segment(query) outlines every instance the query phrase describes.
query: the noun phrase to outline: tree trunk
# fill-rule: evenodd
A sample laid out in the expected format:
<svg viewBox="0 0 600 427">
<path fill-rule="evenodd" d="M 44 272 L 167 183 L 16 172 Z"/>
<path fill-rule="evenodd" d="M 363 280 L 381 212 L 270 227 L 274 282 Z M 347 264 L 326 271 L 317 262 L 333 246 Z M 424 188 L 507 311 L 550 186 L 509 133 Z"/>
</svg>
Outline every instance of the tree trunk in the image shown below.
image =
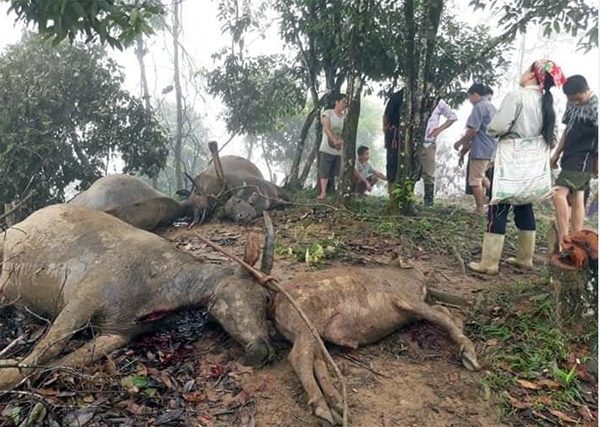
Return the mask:
<svg viewBox="0 0 600 427">
<path fill-rule="evenodd" d="M 296 189 L 301 188 L 303 182 L 300 179 L 300 165 L 307 137 L 311 127 L 314 122 L 318 112 L 318 108 L 314 108 L 307 116 L 301 130 L 298 142 L 295 150 L 293 162 L 291 168 L 287 186 L 290 189 Z"/>
<path fill-rule="evenodd" d="M 343 138 L 344 146 L 342 160 L 341 177 L 338 189 L 338 205 L 346 208 L 352 199 L 356 153 L 356 140 L 361 104 L 362 82 L 357 74 L 348 84 L 348 95 L 349 103 L 348 110 L 344 124 Z"/>
<path fill-rule="evenodd" d="M 250 161 L 252 161 L 253 151 L 256 140 L 256 136 L 252 135 L 248 135 L 244 138 L 246 143 L 247 149 L 247 154 L 246 159 Z"/>
<path fill-rule="evenodd" d="M 413 0 L 406 0 L 404 9 L 406 29 L 406 83 L 404 97 L 407 128 L 405 129 L 404 141 L 398 153 L 398 163 L 397 178 L 390 199 L 390 211 L 397 211 L 400 207 L 405 214 L 415 214 L 414 205 L 415 200 L 414 187 L 420 173 L 420 163 L 418 155 L 424 132 L 426 84 L 424 77 L 432 61 L 441 13 L 443 9 L 444 0 L 435 0 L 417 3 Z M 420 14 L 416 14 L 415 5 L 424 8 Z M 423 40 L 425 41 L 424 60 L 421 55 Z M 422 22 L 417 26 L 417 15 L 423 17 Z"/>
<path fill-rule="evenodd" d="M 261 138 L 261 146 L 263 153 L 263 159 L 266 165 L 269 174 L 269 178 L 270 182 L 276 184 L 276 180 L 272 170 L 271 163 L 271 157 L 267 150 L 266 149 L 264 141 L 264 138 Z"/>
<path fill-rule="evenodd" d="M 146 110 L 150 111 L 151 107 L 150 100 L 150 96 L 149 92 L 144 59 L 146 53 L 146 49 L 144 40 L 143 35 L 137 35 L 135 53 L 137 58 L 140 70 L 140 80 L 142 97 Z M 158 189 L 158 179 L 156 175 L 152 179 L 152 186 L 154 189 Z"/>
<path fill-rule="evenodd" d="M 176 102 L 176 124 L 175 135 L 174 158 L 174 165 L 176 180 L 176 184 L 178 188 L 183 188 L 182 159 L 182 141 L 183 119 L 182 93 L 180 80 L 179 59 L 180 7 L 180 0 L 173 0 L 173 17 L 172 26 L 173 48 L 174 82 Z"/>
<path fill-rule="evenodd" d="M 318 155 L 323 133 L 322 125 L 319 119 L 316 121 L 315 132 L 316 136 L 315 141 L 311 150 L 304 164 L 304 167 L 301 174 L 299 179 L 299 183 L 300 187 L 303 187 L 309 174 L 315 159 L 317 159 L 317 167 L 319 164 Z M 318 178 L 317 180 L 317 186 L 318 184 Z"/>
<path fill-rule="evenodd" d="M 587 265 L 584 269 L 574 271 L 566 270 L 550 265 L 551 289 L 554 302 L 554 314 L 557 325 L 564 330 L 575 333 L 588 333 L 597 329 L 598 306 L 598 270 L 597 265 Z"/>
</svg>

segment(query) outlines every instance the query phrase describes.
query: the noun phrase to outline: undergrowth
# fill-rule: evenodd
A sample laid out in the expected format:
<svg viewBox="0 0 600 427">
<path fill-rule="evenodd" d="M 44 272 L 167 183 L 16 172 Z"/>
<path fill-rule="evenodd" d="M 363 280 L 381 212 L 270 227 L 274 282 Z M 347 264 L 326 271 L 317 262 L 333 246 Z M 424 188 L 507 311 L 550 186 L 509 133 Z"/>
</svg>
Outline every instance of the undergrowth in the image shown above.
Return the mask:
<svg viewBox="0 0 600 427">
<path fill-rule="evenodd" d="M 580 335 L 573 334 L 559 329 L 553 319 L 553 299 L 547 291 L 548 282 L 542 279 L 533 283 L 517 283 L 495 301 L 496 305 L 486 313 L 478 313 L 470 324 L 469 335 L 480 341 L 483 348 L 480 352 L 485 360 L 486 368 L 481 384 L 483 394 L 488 396 L 491 389 L 499 397 L 501 413 L 517 425 L 547 425 L 548 421 L 559 424 L 565 422 L 586 425 L 586 415 L 592 422 L 597 416 L 597 384 L 586 368 L 592 339 L 597 336 L 596 332 Z"/>
</svg>

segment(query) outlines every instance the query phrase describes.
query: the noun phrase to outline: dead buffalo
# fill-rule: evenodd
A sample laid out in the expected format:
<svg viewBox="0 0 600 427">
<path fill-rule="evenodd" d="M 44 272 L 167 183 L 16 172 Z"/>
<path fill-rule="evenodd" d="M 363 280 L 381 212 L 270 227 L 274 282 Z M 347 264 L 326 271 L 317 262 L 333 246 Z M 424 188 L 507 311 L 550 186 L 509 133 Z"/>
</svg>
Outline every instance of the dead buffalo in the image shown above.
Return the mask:
<svg viewBox="0 0 600 427">
<path fill-rule="evenodd" d="M 41 366 L 59 366 L 74 367 L 88 364 L 125 345 L 136 336 L 155 329 L 161 319 L 179 310 L 194 306 L 204 308 L 236 340 L 244 347 L 249 363 L 260 364 L 272 358 L 273 350 L 269 341 L 266 322 L 266 296 L 263 288 L 238 266 L 224 266 L 205 263 L 190 254 L 179 250 L 166 240 L 149 232 L 138 229 L 105 213 L 72 204 L 60 204 L 43 208 L 6 231 L 3 237 L 3 262 L 0 280 L 0 293 L 8 303 L 24 306 L 36 314 L 54 320 L 47 332 L 17 367 L 7 367 L 18 362 L 6 361 L 0 371 L 0 390 L 12 387 Z M 88 326 L 96 332 L 93 340 L 60 358 L 56 359 L 74 333 Z M 261 269 L 268 273 L 273 263 L 273 236 L 265 244 Z M 260 255 L 260 243 L 256 244 L 256 239 L 249 239 L 245 259 L 254 264 Z"/>
<path fill-rule="evenodd" d="M 305 313 L 325 341 L 354 349 L 377 341 L 406 325 L 421 319 L 427 320 L 443 328 L 458 347 L 460 360 L 467 369 L 476 370 L 479 366 L 473 344 L 463 333 L 461 321 L 453 318 L 448 310 L 441 306 L 430 306 L 425 301 L 427 291 L 422 274 L 417 269 L 344 267 L 296 276 L 292 281 L 284 286 Z M 319 347 L 306 325 L 288 301 L 280 293 L 274 299 L 274 322 L 278 331 L 294 344 L 288 358 L 308 396 L 308 400 L 313 412 L 319 419 L 321 425 L 336 425 L 341 424 L 342 400 L 334 385 Z"/>
<path fill-rule="evenodd" d="M 240 223 L 246 223 L 260 216 L 265 211 L 280 207 L 285 201 L 279 188 L 271 182 L 265 180 L 259 169 L 250 161 L 238 156 L 224 156 L 220 158 L 227 186 L 225 192 L 219 180 L 214 165 L 210 165 L 193 180 L 196 192 L 207 197 L 211 201 L 207 207 L 208 211 L 213 209 L 219 195 L 225 194 L 226 201 L 223 215 Z"/>
<path fill-rule="evenodd" d="M 137 177 L 124 174 L 111 174 L 97 180 L 92 185 L 69 202 L 71 204 L 83 206 L 108 213 L 138 228 L 146 230 L 152 230 L 161 225 L 171 224 L 175 219 L 188 215 L 192 216 L 197 211 L 204 208 L 207 203 L 203 196 L 197 195 L 189 198 L 181 203 L 154 189 Z"/>
</svg>

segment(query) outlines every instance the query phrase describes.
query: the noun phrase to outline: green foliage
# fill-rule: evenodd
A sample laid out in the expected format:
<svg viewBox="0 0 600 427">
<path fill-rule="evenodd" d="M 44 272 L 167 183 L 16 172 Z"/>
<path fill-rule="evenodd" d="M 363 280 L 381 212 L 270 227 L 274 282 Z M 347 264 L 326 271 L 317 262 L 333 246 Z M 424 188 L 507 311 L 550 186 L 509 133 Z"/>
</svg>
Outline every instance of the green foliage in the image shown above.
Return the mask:
<svg viewBox="0 0 600 427">
<path fill-rule="evenodd" d="M 267 133 L 282 129 L 286 120 L 297 115 L 304 106 L 305 99 L 304 92 L 298 82 L 297 69 L 289 66 L 283 55 L 264 56 L 243 60 L 240 56 L 228 55 L 222 66 L 207 74 L 209 91 L 212 95 L 219 96 L 227 107 L 225 118 L 229 132 L 237 134 L 254 134 Z"/>
<path fill-rule="evenodd" d="M 553 33 L 566 32 L 575 37 L 579 36 L 579 47 L 587 51 L 598 46 L 598 9 L 595 2 L 587 0 L 515 0 L 511 1 L 499 0 L 471 0 L 469 4 L 476 9 L 491 10 L 498 19 L 498 25 L 502 25 L 506 31 L 513 28 L 512 37 L 518 32 L 525 32 L 529 21 L 543 26 L 545 37 Z"/>
<path fill-rule="evenodd" d="M 120 49 L 133 43 L 138 34 L 152 34 L 150 19 L 165 12 L 159 0 L 146 0 L 139 2 L 121 0 L 1 0 L 10 3 L 9 11 L 15 12 L 17 19 L 29 24 L 33 23 L 38 29 L 39 34 L 48 39 L 52 40 L 53 45 L 57 45 L 66 38 L 73 42 L 78 35 L 85 35 L 87 42 L 99 39 L 101 43 L 106 43 L 111 46 Z"/>
<path fill-rule="evenodd" d="M 210 157 L 208 146 L 210 139 L 210 130 L 200 115 L 190 106 L 185 106 L 183 114 L 184 118 L 182 132 L 182 153 L 181 157 L 182 169 L 193 177 L 197 176 L 206 166 Z M 175 142 L 172 137 L 169 143 L 169 153 L 167 157 L 165 166 L 161 171 L 157 178 L 158 189 L 172 196 L 178 189 L 176 184 L 174 150 Z M 156 112 L 159 118 L 160 123 L 168 135 L 173 135 L 176 124 L 176 106 L 170 103 L 159 103 L 159 105 Z M 189 188 L 191 184 L 188 180 L 184 180 L 184 187 Z"/>
<path fill-rule="evenodd" d="M 505 414 L 517 415 L 513 408 L 526 408 L 530 406 L 539 411 L 544 409 L 565 410 L 570 409 L 574 412 L 579 406 L 587 404 L 586 399 L 582 397 L 577 370 L 579 362 L 572 363 L 574 349 L 579 348 L 588 340 L 590 336 L 577 336 L 561 331 L 556 325 L 552 317 L 554 306 L 551 298 L 547 291 L 548 282 L 542 278 L 536 283 L 520 284 L 507 288 L 494 303 L 495 307 L 490 315 L 480 315 L 476 321 L 470 324 L 471 334 L 486 342 L 486 360 L 488 368 L 482 384 L 501 394 L 505 399 L 503 403 Z M 518 387 L 526 387 L 528 396 L 525 403 L 519 402 L 524 392 Z M 536 296 L 527 298 L 524 294 L 531 294 L 537 292 Z"/>
<path fill-rule="evenodd" d="M 325 239 L 320 239 L 306 244 L 302 244 L 291 247 L 276 246 L 276 254 L 295 258 L 298 262 L 305 263 L 308 265 L 320 265 L 323 259 L 333 259 L 341 253 L 344 249 L 343 242 L 338 239 L 332 238 Z"/>
<path fill-rule="evenodd" d="M 163 168 L 167 153 L 165 134 L 151 113 L 144 108 L 141 102 L 122 89 L 123 75 L 115 62 L 107 57 L 103 49 L 97 46 L 61 44 L 54 47 L 34 36 L 25 36 L 21 43 L 8 48 L 0 58 L 0 178 L 3 184 L 0 188 L 0 201 L 5 203 L 36 189 L 36 205 L 63 200 L 65 188 L 78 179 L 84 188 L 105 172 L 107 160 L 120 155 L 125 163 L 124 171 L 154 176 Z"/>
</svg>

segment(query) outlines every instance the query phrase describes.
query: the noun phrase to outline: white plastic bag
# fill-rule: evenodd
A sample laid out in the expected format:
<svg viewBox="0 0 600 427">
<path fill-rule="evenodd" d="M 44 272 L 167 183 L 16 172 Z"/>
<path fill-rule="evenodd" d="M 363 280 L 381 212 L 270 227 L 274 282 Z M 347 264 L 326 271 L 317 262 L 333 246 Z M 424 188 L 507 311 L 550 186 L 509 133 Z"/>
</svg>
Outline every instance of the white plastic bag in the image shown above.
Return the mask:
<svg viewBox="0 0 600 427">
<path fill-rule="evenodd" d="M 552 195 L 550 159 L 550 149 L 543 138 L 542 136 L 531 138 L 505 139 L 498 142 L 494 163 L 494 172 L 490 204 L 506 203 L 516 205 L 521 205 L 545 198 Z"/>
</svg>

